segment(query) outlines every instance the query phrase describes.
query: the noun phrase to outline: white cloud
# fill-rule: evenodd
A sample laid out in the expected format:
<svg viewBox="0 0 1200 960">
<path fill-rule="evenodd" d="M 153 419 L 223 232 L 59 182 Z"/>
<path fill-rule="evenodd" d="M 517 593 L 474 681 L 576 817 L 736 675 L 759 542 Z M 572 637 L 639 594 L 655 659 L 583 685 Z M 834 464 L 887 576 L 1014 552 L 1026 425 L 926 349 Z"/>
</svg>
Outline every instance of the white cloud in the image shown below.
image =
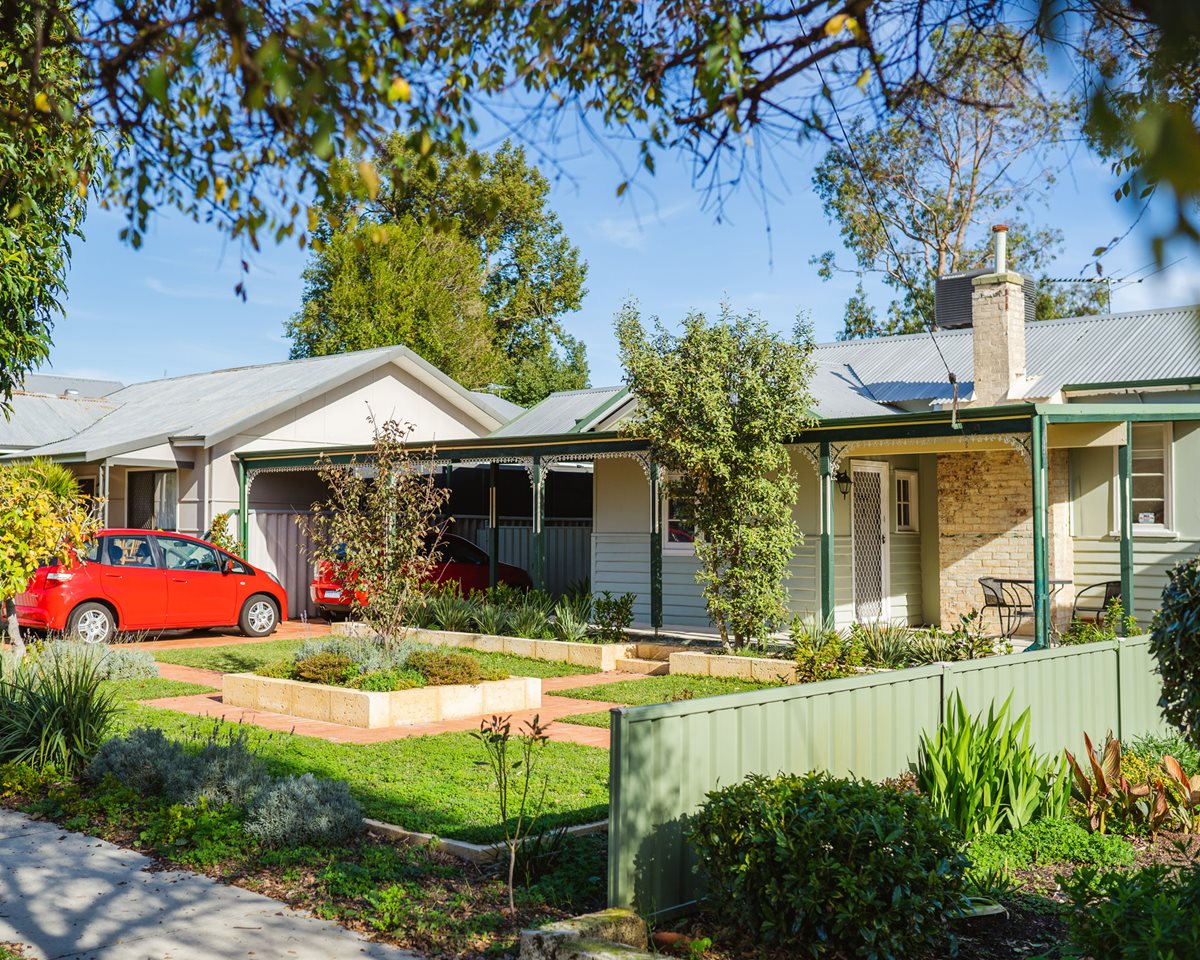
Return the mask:
<svg viewBox="0 0 1200 960">
<path fill-rule="evenodd" d="M 617 246 L 631 250 L 639 250 L 644 249 L 648 231 L 665 223 L 694 207 L 694 200 L 684 200 L 664 208 L 658 209 L 651 215 L 644 218 L 639 216 L 625 217 L 604 217 L 594 223 L 593 229 L 601 238 Z"/>
</svg>

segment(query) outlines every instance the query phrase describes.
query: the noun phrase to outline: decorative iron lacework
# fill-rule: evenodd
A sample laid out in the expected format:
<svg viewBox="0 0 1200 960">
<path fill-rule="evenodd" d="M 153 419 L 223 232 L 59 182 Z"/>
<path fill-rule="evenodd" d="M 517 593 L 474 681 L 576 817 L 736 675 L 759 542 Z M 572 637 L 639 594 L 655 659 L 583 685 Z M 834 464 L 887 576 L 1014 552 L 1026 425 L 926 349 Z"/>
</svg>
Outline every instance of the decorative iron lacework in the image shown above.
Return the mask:
<svg viewBox="0 0 1200 960">
<path fill-rule="evenodd" d="M 849 441 L 842 445 L 830 444 L 831 473 L 836 474 L 841 467 L 842 463 L 849 455 L 872 450 L 889 451 L 893 448 L 919 447 L 928 445 L 932 441 L 948 439 L 960 440 L 965 448 L 986 443 L 1000 443 L 1010 447 L 1020 454 L 1026 465 L 1031 465 L 1032 459 L 1028 435 L 1022 434 L 1005 433 L 1001 434 L 971 434 L 950 438 L 907 438 Z M 814 444 L 796 445 L 819 477 L 820 470 L 819 446 Z"/>
<path fill-rule="evenodd" d="M 605 459 L 631 459 L 637 462 L 641 468 L 648 482 L 650 481 L 650 459 L 648 454 L 630 451 L 607 451 L 592 453 L 571 453 L 547 456 L 542 461 L 542 465 L 547 468 L 556 463 L 563 462 L 584 462 Z"/>
</svg>

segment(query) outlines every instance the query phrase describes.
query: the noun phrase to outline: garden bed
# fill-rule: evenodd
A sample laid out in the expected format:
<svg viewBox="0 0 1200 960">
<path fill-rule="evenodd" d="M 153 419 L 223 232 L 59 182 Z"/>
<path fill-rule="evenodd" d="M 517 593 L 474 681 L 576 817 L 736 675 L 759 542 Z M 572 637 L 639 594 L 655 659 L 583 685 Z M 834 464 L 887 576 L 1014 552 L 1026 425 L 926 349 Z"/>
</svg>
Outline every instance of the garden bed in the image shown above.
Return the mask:
<svg viewBox="0 0 1200 960">
<path fill-rule="evenodd" d="M 361 690 L 344 687 L 242 673 L 224 675 L 222 691 L 224 704 L 369 729 L 449 720 L 534 709 L 541 707 L 541 681 L 536 678 L 513 677 L 474 684 L 433 685 L 386 692 Z"/>
<path fill-rule="evenodd" d="M 618 661 L 638 659 L 664 659 L 675 650 L 683 650 L 687 647 L 657 643 L 595 643 L 523 638 L 497 635 L 437 630 L 413 627 L 406 632 L 405 639 L 421 643 L 572 664 L 609 673 L 618 669 Z M 333 625 L 334 634 L 349 636 L 369 636 L 369 628 L 362 624 L 349 622 Z"/>
</svg>

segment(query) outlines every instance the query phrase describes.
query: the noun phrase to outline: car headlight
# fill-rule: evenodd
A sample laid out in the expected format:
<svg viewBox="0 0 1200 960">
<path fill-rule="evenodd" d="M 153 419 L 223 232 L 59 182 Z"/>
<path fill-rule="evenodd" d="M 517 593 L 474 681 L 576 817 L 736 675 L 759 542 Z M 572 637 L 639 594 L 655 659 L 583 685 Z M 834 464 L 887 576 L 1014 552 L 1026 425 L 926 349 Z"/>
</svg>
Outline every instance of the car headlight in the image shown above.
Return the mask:
<svg viewBox="0 0 1200 960">
<path fill-rule="evenodd" d="M 282 587 L 283 586 L 281 582 L 275 574 L 269 571 L 264 571 L 269 578 L 278 585 Z"/>
</svg>

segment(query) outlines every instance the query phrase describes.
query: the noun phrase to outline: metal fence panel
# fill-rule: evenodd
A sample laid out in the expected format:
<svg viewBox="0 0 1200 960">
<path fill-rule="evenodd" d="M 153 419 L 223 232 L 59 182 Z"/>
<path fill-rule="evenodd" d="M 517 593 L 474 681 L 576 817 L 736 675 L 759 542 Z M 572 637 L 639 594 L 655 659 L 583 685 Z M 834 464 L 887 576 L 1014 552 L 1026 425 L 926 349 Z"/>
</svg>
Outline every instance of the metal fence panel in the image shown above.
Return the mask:
<svg viewBox="0 0 1200 960">
<path fill-rule="evenodd" d="M 590 576 L 591 563 L 591 540 L 592 530 L 590 526 L 571 525 L 567 526 L 547 526 L 544 531 L 546 552 L 544 565 L 545 589 L 552 594 L 562 594 Z M 500 562 L 510 564 L 528 572 L 532 570 L 532 527 L 516 525 L 502 525 L 498 527 L 500 540 L 497 558 Z M 474 540 L 483 550 L 490 550 L 490 528 L 485 525 L 475 529 Z"/>
<path fill-rule="evenodd" d="M 816 769 L 880 779 L 902 773 L 916 760 L 921 733 L 935 730 L 956 692 L 974 714 L 1011 696 L 1015 714 L 1030 708 L 1031 738 L 1045 753 L 1079 747 L 1084 731 L 1102 737 L 1109 728 L 1126 738 L 1163 729 L 1158 714 L 1158 679 L 1145 637 L 1127 640 L 880 673 L 854 678 L 613 711 L 610 768 L 609 903 L 663 916 L 688 908 L 703 893 L 692 852 L 684 838 L 688 820 L 710 791 L 736 783 L 749 774 L 802 773 Z"/>
<path fill-rule="evenodd" d="M 247 554 L 246 559 L 277 577 L 287 593 L 288 605 L 287 617 L 292 620 L 303 614 L 314 616 L 317 610 L 309 595 L 314 569 L 308 558 L 312 543 L 298 523 L 298 517 L 311 515 L 310 511 L 252 509 L 249 514 Z"/>
</svg>

